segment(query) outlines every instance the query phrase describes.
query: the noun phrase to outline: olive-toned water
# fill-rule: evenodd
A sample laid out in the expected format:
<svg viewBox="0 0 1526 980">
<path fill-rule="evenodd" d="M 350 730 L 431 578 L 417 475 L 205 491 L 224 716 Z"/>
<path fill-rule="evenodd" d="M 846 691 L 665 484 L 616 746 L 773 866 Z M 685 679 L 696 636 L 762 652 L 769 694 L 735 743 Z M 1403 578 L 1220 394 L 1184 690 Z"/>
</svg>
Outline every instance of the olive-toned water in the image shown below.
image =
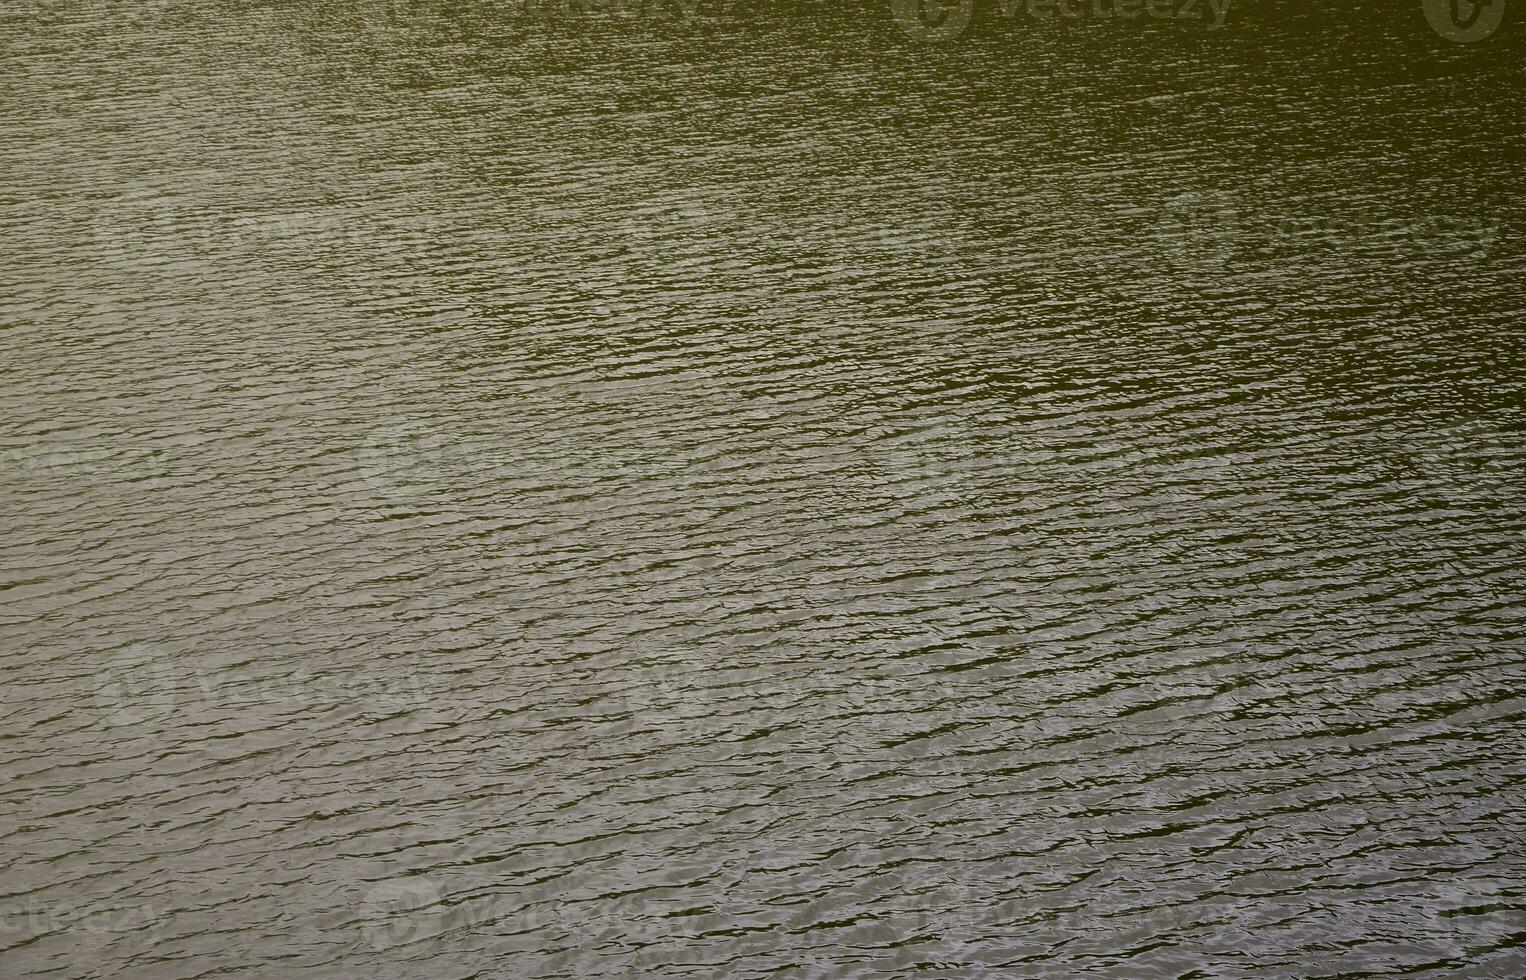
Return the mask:
<svg viewBox="0 0 1526 980">
<path fill-rule="evenodd" d="M 1236 4 L 1222 28 L 1178 18 L 1039 20 L 992 5 L 943 45 L 900 30 L 888 4 L 653 9 L 448 2 L 261 4 L 28 2 L 2 15 L 0 245 L 0 976 L 81 977 L 1517 977 L 1526 972 L 1522 752 L 1526 280 L 1521 25 L 1469 45 L 1441 38 L 1414 3 Z"/>
</svg>

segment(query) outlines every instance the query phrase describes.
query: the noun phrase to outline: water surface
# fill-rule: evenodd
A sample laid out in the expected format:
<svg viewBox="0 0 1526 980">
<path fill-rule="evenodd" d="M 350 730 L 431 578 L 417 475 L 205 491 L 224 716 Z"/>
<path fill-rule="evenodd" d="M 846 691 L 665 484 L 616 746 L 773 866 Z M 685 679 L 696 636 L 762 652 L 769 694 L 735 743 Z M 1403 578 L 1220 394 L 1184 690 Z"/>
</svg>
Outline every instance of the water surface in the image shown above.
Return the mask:
<svg viewBox="0 0 1526 980">
<path fill-rule="evenodd" d="M 128 3 L 28 5 L 6 16 L 0 420 L 0 670 L 0 973 L 61 977 L 360 976 L 1520 977 L 1522 953 L 1523 344 L 1521 29 L 1469 46 L 1441 40 L 1413 4 L 1281 5 L 1243 0 L 1218 32 L 1196 23 L 1002 20 L 994 5 L 949 46 L 906 37 L 883 5 L 733 8 L 715 21 L 544 13 L 488 3 Z"/>
</svg>

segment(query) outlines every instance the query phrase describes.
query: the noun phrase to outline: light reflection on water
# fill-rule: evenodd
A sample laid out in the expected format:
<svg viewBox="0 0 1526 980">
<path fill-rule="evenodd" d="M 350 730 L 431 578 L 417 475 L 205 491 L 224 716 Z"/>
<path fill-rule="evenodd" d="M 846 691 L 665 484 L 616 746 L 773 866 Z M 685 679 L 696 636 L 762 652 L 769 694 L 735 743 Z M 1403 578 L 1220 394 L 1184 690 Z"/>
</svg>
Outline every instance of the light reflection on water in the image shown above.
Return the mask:
<svg viewBox="0 0 1526 980">
<path fill-rule="evenodd" d="M 298 970 L 333 975 L 1291 976 L 1404 971 L 1434 977 L 1520 975 L 1521 269 L 1516 35 L 1454 46 L 1414 14 L 1236 4 L 1222 31 L 1155 23 L 1030 23 L 983 9 L 952 44 L 918 43 L 880 5 L 783 11 L 765 5 L 637 18 L 478 3 L 124 4 L 31 6 L 8 19 L 13 109 L 0 122 L 6 165 L 0 514 L 4 518 L 0 973 L 157 977 Z"/>
</svg>

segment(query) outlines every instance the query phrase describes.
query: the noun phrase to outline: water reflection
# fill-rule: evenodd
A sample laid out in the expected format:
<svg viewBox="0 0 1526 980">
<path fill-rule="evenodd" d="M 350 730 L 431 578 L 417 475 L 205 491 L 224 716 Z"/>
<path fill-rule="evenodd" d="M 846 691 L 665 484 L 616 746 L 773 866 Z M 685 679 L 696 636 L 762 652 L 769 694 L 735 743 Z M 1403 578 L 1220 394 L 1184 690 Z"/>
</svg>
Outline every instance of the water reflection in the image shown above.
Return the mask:
<svg viewBox="0 0 1526 980">
<path fill-rule="evenodd" d="M 940 44 L 907 35 L 900 5 L 622 5 L 124 3 L 36 5 L 7 18 L 14 99 L 0 126 L 8 173 L 0 477 L 5 553 L 1 972 L 150 977 L 287 969 L 367 975 L 1107 975 L 1520 974 L 1519 735 L 1522 413 L 1517 33 L 1454 45 L 1413 12 L 1235 3 L 1218 31 L 1156 17 L 1044 19 L 986 4 Z"/>
</svg>

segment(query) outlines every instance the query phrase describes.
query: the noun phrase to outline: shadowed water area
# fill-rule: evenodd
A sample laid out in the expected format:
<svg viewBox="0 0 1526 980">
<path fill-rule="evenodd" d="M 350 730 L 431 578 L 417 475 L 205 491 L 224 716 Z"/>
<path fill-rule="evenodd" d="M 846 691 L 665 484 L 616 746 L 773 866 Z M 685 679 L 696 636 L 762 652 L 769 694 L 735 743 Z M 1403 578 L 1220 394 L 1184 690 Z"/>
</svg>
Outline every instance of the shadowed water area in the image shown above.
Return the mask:
<svg viewBox="0 0 1526 980">
<path fill-rule="evenodd" d="M 965 36 L 941 46 L 906 35 L 883 4 L 577 13 L 482 2 L 28 2 L 0 13 L 0 531 L 0 976 L 141 977 L 1498 977 L 1526 974 L 1522 754 L 1526 228 L 1522 11 L 1478 45 L 1442 40 L 1413 3 L 1236 4 L 1222 30 L 1178 19 L 1039 21 L 984 5 Z"/>
</svg>

